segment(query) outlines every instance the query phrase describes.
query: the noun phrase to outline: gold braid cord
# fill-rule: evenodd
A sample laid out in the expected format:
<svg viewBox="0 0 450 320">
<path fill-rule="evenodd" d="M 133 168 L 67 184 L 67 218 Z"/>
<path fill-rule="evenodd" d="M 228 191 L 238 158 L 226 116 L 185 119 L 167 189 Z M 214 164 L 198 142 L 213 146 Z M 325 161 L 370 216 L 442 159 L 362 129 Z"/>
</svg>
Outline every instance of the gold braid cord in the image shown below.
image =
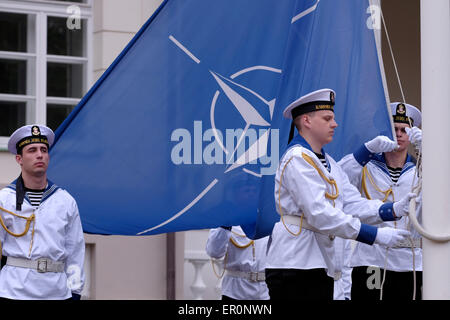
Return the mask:
<svg viewBox="0 0 450 320">
<path fill-rule="evenodd" d="M 367 165 L 363 167 L 362 174 L 361 187 L 364 194 L 367 199 L 372 200 L 372 198 L 369 193 L 367 189 L 366 179 L 368 179 L 371 184 L 375 189 L 377 191 L 385 195 L 381 202 L 385 202 L 387 201 L 389 196 L 392 195 L 392 202 L 395 202 L 395 197 L 393 191 L 391 187 L 384 191 L 379 188 L 375 183 L 372 176 L 370 175 L 367 166 Z M 397 221 L 394 221 L 394 227 L 396 230 L 397 226 Z"/>
<path fill-rule="evenodd" d="M 19 215 L 4 208 L 0 207 L 0 210 L 12 215 L 18 218 L 26 220 L 26 225 L 24 231 L 21 233 L 14 233 L 8 229 L 3 220 L 2 215 L 0 215 L 0 223 L 1 225 L 7 233 L 14 237 L 21 237 L 27 234 L 30 228 L 31 223 L 33 222 L 32 235 L 30 243 L 29 254 L 30 256 L 33 243 L 35 224 L 35 217 L 34 213 L 30 216 L 28 217 Z"/>
<path fill-rule="evenodd" d="M 254 240 L 250 240 L 247 244 L 243 245 L 240 245 L 237 241 L 232 238 L 234 237 L 230 237 L 230 242 L 236 247 L 240 249 L 245 249 L 251 246 L 252 246 L 252 253 L 253 261 L 257 260 L 256 259 L 255 245 L 255 241 Z M 242 235 L 237 233 L 233 231 L 230 231 L 237 236 L 244 238 L 246 238 L 246 235 Z"/>
<path fill-rule="evenodd" d="M 214 259 L 211 259 L 211 261 L 213 272 L 216 276 L 219 279 L 223 277 L 224 276 L 226 263 L 227 262 L 228 252 L 226 252 L 223 262 L 223 269 L 221 274 L 219 275 L 216 270 L 214 264 Z"/>
<path fill-rule="evenodd" d="M 230 238 L 230 242 L 235 246 L 240 249 L 244 249 L 250 247 L 248 246 L 253 246 L 253 260 L 255 260 L 255 253 L 254 240 L 250 240 L 249 243 L 245 244 L 246 245 L 241 245 L 231 237 Z M 228 251 L 227 249 L 223 262 L 223 270 L 221 274 L 219 275 L 215 269 L 214 262 L 213 258 L 211 260 L 213 271 L 217 278 L 219 278 L 219 279 L 223 277 L 226 270 L 226 266 L 228 255 Z M 247 236 L 239 234 L 233 231 L 230 231 L 237 236 L 245 238 Z"/>
<path fill-rule="evenodd" d="M 384 199 L 383 197 L 382 202 L 386 202 L 390 194 L 391 196 L 392 194 L 392 201 L 395 201 L 394 195 L 393 191 L 391 187 L 388 189 L 384 191 L 379 188 L 375 183 L 373 179 L 373 178 L 368 171 L 367 166 L 364 166 L 362 172 L 362 179 L 361 184 L 362 190 L 364 193 L 367 199 L 371 200 L 372 199 L 367 189 L 366 179 L 368 179 L 371 184 L 375 189 L 377 191 L 383 194 L 384 194 Z"/>
<path fill-rule="evenodd" d="M 302 212 L 301 219 L 299 232 L 297 233 L 292 232 L 285 223 L 284 221 L 283 214 L 280 197 L 282 181 L 284 173 L 285 170 L 290 161 L 294 158 L 292 156 L 286 163 L 282 170 L 281 177 L 280 175 L 280 180 L 278 194 L 278 204 L 281 220 L 285 228 L 288 232 L 294 236 L 299 236 L 302 230 L 303 214 Z"/>
<path fill-rule="evenodd" d="M 331 185 L 334 190 L 336 191 L 335 194 L 331 194 L 325 191 L 325 197 L 333 202 L 333 208 L 335 205 L 335 201 L 339 195 L 339 191 L 335 180 L 327 178 L 323 172 L 319 168 L 311 157 L 304 153 L 302 153 L 302 157 L 312 166 L 313 166 L 325 182 Z M 294 236 L 298 236 L 301 234 L 304 214 L 300 215 L 300 226 L 298 234 L 290 231 L 284 221 L 280 198 L 280 193 L 283 175 L 286 167 L 293 158 L 292 156 L 286 163 L 282 171 L 280 178 L 279 188 L 278 195 L 278 205 L 282 223 L 288 232 Z"/>
<path fill-rule="evenodd" d="M 254 244 L 254 241 L 252 240 L 248 241 L 250 242 L 244 245 L 241 245 L 235 240 L 231 237 L 230 238 L 230 242 L 235 246 L 240 249 L 244 249 Z M 235 235 L 244 238 L 246 237 L 246 235 L 242 235 L 237 233 L 233 231 L 230 231 Z"/>
<path fill-rule="evenodd" d="M 334 204 L 334 200 L 336 200 L 337 199 L 339 195 L 339 191 L 335 180 L 327 178 L 323 172 L 318 167 L 314 161 L 311 157 L 304 153 L 302 153 L 302 157 L 311 165 L 312 165 L 323 179 L 326 182 L 332 186 L 336 192 L 334 195 L 327 192 L 325 193 L 325 197 L 333 201 L 333 206 Z"/>
</svg>

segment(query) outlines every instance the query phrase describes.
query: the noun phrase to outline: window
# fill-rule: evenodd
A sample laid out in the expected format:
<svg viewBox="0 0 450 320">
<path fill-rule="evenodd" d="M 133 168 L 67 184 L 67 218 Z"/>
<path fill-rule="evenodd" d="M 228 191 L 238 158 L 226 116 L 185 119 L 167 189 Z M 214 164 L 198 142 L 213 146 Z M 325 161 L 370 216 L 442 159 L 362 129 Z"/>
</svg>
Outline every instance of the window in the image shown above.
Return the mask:
<svg viewBox="0 0 450 320">
<path fill-rule="evenodd" d="M 81 3 L 86 3 L 86 0 L 52 0 L 55 1 L 62 2 L 66 2 Z"/>
<path fill-rule="evenodd" d="M 92 26 L 92 0 L 47 1 L 21 0 L 14 1 L 0 0 L 0 149 L 5 149 L 10 134 L 19 127 L 26 124 L 38 123 L 45 124 L 54 130 L 59 126 L 78 103 L 87 90 L 91 82 L 91 61 L 90 57 Z"/>
</svg>

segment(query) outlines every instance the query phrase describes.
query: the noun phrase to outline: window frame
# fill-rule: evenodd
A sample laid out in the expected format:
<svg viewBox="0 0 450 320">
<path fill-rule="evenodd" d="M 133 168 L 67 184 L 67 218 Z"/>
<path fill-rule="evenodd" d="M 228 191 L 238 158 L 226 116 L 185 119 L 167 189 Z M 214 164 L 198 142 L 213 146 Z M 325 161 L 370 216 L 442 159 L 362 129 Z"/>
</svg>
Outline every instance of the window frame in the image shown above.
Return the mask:
<svg viewBox="0 0 450 320">
<path fill-rule="evenodd" d="M 82 88 L 82 96 L 87 92 L 93 80 L 93 4 L 93 0 L 86 0 L 85 3 L 44 0 L 0 0 L 1 12 L 24 14 L 34 16 L 34 26 L 28 26 L 27 35 L 27 40 L 31 45 L 32 49 L 27 52 L 20 52 L 0 51 L 0 59 L 27 60 L 27 91 L 25 95 L 0 93 L 0 101 L 25 102 L 27 106 L 26 124 L 34 123 L 47 124 L 47 104 L 77 105 L 81 98 L 47 97 L 47 62 L 78 64 L 83 65 Z M 85 21 L 84 57 L 51 55 L 47 54 L 47 17 L 54 17 L 68 18 L 71 14 L 67 12 L 67 8 L 73 5 L 79 6 L 80 12 L 80 18 Z M 0 136 L 0 151 L 6 151 L 9 137 Z"/>
</svg>

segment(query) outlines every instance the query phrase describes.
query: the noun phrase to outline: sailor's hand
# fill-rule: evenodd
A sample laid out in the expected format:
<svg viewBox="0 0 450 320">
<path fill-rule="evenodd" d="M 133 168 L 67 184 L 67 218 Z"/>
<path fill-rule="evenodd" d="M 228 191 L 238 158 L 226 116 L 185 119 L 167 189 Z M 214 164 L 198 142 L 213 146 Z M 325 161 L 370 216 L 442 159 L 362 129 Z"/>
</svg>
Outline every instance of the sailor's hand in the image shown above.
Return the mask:
<svg viewBox="0 0 450 320">
<path fill-rule="evenodd" d="M 411 236 L 410 232 L 406 230 L 402 229 L 397 229 L 389 227 L 385 227 L 381 228 L 378 228 L 376 237 L 374 243 L 387 247 L 393 247 L 404 241 L 409 237 Z"/>
<path fill-rule="evenodd" d="M 397 147 L 397 143 L 386 136 L 377 136 L 377 137 L 365 143 L 366 148 L 372 153 L 377 153 L 388 152 L 392 151 Z"/>
<path fill-rule="evenodd" d="M 396 217 L 399 217 L 408 215 L 409 213 L 410 200 L 416 197 L 417 196 L 414 192 L 409 192 L 407 195 L 400 200 L 396 202 L 394 202 L 393 207 L 394 213 Z"/>
<path fill-rule="evenodd" d="M 410 142 L 416 146 L 416 149 L 421 151 L 422 143 L 422 130 L 417 127 L 411 127 L 413 128 L 406 127 L 405 129 L 408 136 Z"/>
</svg>

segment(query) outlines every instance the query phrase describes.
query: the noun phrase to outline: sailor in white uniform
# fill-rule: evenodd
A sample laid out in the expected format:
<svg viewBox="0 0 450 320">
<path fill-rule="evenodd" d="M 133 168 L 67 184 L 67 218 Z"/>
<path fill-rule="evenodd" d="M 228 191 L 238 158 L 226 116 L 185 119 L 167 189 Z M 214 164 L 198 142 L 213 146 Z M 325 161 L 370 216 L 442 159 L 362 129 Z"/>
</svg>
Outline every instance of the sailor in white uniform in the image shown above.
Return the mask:
<svg viewBox="0 0 450 320">
<path fill-rule="evenodd" d="M 265 265 L 268 236 L 257 240 L 252 240 L 247 237 L 241 227 L 237 226 L 233 226 L 232 228 L 226 227 L 211 229 L 206 247 L 206 251 L 209 256 L 215 259 L 223 259 L 224 271 L 225 272 L 222 283 L 222 300 L 269 300 L 268 289 L 265 280 Z"/>
<path fill-rule="evenodd" d="M 280 221 L 275 224 L 269 241 L 266 271 L 266 279 L 271 299 L 333 299 L 333 280 L 340 278 L 343 261 L 335 257 L 334 237 L 352 239 L 369 244 L 376 243 L 387 246 L 392 246 L 406 239 L 410 232 L 389 228 L 378 228 L 369 224 L 376 224 L 386 220 L 395 220 L 406 214 L 409 201 L 413 194 L 407 196 L 399 202 L 383 204 L 380 200 L 368 200 L 362 197 L 356 188 L 349 182 L 345 173 L 335 161 L 321 148 L 326 144 L 331 142 L 337 125 L 334 118 L 334 90 L 322 89 L 306 95 L 290 104 L 283 112 L 285 118 L 292 119 L 299 132 L 290 143 L 287 150 L 282 157 L 275 178 L 275 188 L 274 193 L 277 211 L 280 215 Z M 387 138 L 387 147 L 393 150 L 396 143 Z"/>
<path fill-rule="evenodd" d="M 379 142 L 382 138 L 378 137 L 366 143 L 353 153 L 345 156 L 339 163 L 348 176 L 351 183 L 361 190 L 362 195 L 369 199 L 378 199 L 384 202 L 397 200 L 402 198 L 412 190 L 413 185 L 418 183 L 419 179 L 416 171 L 415 161 L 408 153 L 409 142 L 418 143 L 420 147 L 422 133 L 418 127 L 421 123 L 421 113 L 417 108 L 409 104 L 395 102 L 391 104 L 394 126 L 399 149 L 389 152 L 380 153 Z M 420 236 L 414 229 L 409 226 L 409 219 L 405 217 L 397 221 L 385 222 L 381 225 L 401 230 L 410 230 L 413 238 L 388 249 L 377 244 L 372 246 L 362 243 L 357 243 L 352 253 L 350 249 L 349 267 L 353 267 L 352 278 L 352 299 L 379 300 L 381 293 L 381 284 L 383 284 L 383 299 L 412 299 L 414 291 L 414 275 L 416 279 L 416 299 L 421 299 L 422 273 L 422 253 Z M 383 269 L 387 270 L 385 275 Z M 413 271 L 417 271 L 415 275 Z"/>
<path fill-rule="evenodd" d="M 8 146 L 9 151 L 16 155 L 16 161 L 21 167 L 21 174 L 18 179 L 0 191 L 0 216 L 1 220 L 0 233 L 0 240 L 2 248 L 2 255 L 7 257 L 6 265 L 0 270 L 0 297 L 9 299 L 28 300 L 47 300 L 79 299 L 84 283 L 84 272 L 83 268 L 85 247 L 83 233 L 78 210 L 77 203 L 70 194 L 47 179 L 47 169 L 49 161 L 48 150 L 54 140 L 54 135 L 51 129 L 41 125 L 27 125 L 16 130 L 9 139 Z"/>
</svg>

